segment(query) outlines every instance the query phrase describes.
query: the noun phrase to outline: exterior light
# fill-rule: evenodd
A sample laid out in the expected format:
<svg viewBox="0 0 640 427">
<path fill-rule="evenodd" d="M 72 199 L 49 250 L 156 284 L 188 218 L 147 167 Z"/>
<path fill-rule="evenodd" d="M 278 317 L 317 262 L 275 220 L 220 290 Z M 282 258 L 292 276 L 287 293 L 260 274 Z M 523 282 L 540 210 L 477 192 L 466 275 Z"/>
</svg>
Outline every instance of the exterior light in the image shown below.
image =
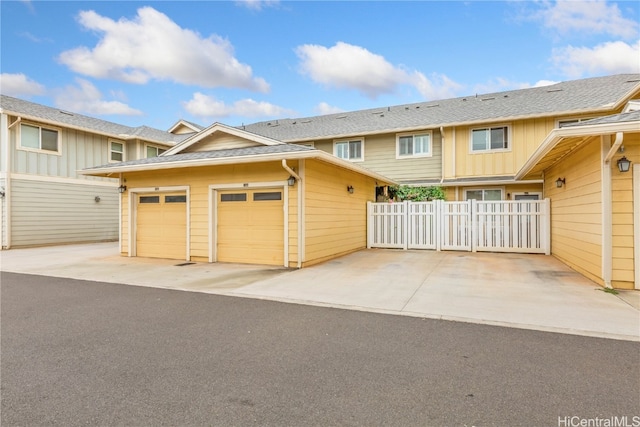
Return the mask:
<svg viewBox="0 0 640 427">
<path fill-rule="evenodd" d="M 558 188 L 562 188 L 566 181 L 565 178 L 558 178 L 556 181 L 556 187 Z"/>
<path fill-rule="evenodd" d="M 118 192 L 122 194 L 123 193 L 126 191 L 127 187 L 124 185 L 120 185 L 118 188 Z"/>
<path fill-rule="evenodd" d="M 630 169 L 631 161 L 626 158 L 626 156 L 624 156 L 618 160 L 617 163 L 618 168 L 620 172 L 625 173 L 623 172 L 628 172 Z"/>
<path fill-rule="evenodd" d="M 289 187 L 290 186 L 294 186 L 296 181 L 295 177 L 294 176 L 290 176 L 287 181 Z"/>
<path fill-rule="evenodd" d="M 349 185 L 348 184 L 347 189 L 348 193 L 353 194 L 354 190 L 353 186 Z"/>
</svg>

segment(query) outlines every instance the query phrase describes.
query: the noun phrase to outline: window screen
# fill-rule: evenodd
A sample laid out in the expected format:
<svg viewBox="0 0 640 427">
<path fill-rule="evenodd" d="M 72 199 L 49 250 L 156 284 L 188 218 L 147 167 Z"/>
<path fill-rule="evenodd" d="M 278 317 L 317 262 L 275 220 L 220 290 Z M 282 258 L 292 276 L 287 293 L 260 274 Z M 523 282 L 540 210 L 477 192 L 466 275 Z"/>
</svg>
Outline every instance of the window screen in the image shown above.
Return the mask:
<svg viewBox="0 0 640 427">
<path fill-rule="evenodd" d="M 140 196 L 139 201 L 141 204 L 144 203 L 159 203 L 160 199 L 160 197 L 158 196 Z"/>
<path fill-rule="evenodd" d="M 247 199 L 247 194 L 245 193 L 233 193 L 229 194 L 221 194 L 221 202 L 229 202 L 246 201 Z"/>
<path fill-rule="evenodd" d="M 169 196 L 165 196 L 165 203 L 186 203 L 186 195 L 167 195 Z"/>
<path fill-rule="evenodd" d="M 253 200 L 256 201 L 268 201 L 281 200 L 282 198 L 282 193 L 280 192 L 262 192 L 258 193 L 254 193 L 253 196 Z"/>
</svg>

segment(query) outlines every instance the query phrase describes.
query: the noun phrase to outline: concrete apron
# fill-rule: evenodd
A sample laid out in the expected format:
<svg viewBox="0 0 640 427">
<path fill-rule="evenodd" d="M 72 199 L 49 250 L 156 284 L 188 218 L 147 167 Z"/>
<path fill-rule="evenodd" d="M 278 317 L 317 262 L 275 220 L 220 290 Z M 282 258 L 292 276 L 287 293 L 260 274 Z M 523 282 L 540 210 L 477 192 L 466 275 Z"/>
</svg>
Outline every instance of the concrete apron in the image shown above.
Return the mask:
<svg viewBox="0 0 640 427">
<path fill-rule="evenodd" d="M 428 318 L 487 324 L 636 341 L 640 341 L 640 291 L 622 291 L 617 295 L 607 293 L 599 286 L 573 271 L 554 258 L 541 255 L 385 250 L 365 250 L 315 266 L 299 270 L 254 265 L 194 263 L 173 260 L 120 257 L 117 242 L 8 250 L 0 252 L 0 269 L 4 271 L 200 292 L 232 296 L 238 296 Z"/>
</svg>

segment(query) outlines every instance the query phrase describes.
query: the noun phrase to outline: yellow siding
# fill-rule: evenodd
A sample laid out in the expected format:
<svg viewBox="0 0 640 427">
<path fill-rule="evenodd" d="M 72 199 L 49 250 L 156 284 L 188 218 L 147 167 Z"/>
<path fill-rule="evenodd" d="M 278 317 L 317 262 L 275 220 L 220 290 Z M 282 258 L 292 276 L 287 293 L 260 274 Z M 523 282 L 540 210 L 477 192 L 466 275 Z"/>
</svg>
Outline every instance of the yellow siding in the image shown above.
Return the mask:
<svg viewBox="0 0 640 427">
<path fill-rule="evenodd" d="M 306 162 L 305 175 L 305 260 L 304 265 L 309 265 L 320 262 L 332 257 L 336 254 L 343 254 L 366 248 L 366 201 L 375 201 L 375 180 L 348 170 L 336 168 L 313 159 Z M 354 194 L 349 194 L 346 188 L 350 185 L 354 187 Z"/>
<path fill-rule="evenodd" d="M 250 147 L 260 145 L 256 142 L 237 137 L 232 135 L 216 133 L 199 141 L 182 152 L 189 152 L 206 151 Z"/>
<path fill-rule="evenodd" d="M 600 138 L 594 138 L 559 163 L 545 171 L 545 194 L 552 199 L 551 210 L 551 230 L 552 254 L 579 272 L 602 285 L 602 226 Z M 555 182 L 558 177 L 564 177 L 567 183 L 561 188 L 557 188 Z"/>
<path fill-rule="evenodd" d="M 357 164 L 400 182 L 433 179 L 441 179 L 442 161 L 442 148 L 440 130 L 431 130 L 432 151 L 431 156 L 411 158 L 396 159 L 396 133 L 377 135 L 369 135 L 364 138 L 364 161 Z M 314 148 L 333 154 L 333 140 L 323 140 L 314 142 Z M 416 135 L 422 131 L 415 131 Z"/>
<path fill-rule="evenodd" d="M 620 173 L 615 162 L 624 155 L 634 164 L 640 164 L 640 133 L 624 134 L 624 140 L 623 144 L 625 148 L 624 154 L 616 154 L 612 160 L 612 237 L 613 245 L 612 276 L 612 286 L 617 288 L 634 289 L 634 228 L 634 221 L 640 221 L 640 217 L 634 219 L 633 202 L 633 172 Z"/>
</svg>

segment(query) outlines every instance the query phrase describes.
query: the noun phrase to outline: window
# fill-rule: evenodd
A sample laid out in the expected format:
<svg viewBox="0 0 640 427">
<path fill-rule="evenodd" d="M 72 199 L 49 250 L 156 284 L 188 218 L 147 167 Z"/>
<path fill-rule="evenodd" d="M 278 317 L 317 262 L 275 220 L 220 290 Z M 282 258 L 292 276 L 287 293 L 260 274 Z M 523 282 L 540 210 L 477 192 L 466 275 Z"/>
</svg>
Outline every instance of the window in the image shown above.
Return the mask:
<svg viewBox="0 0 640 427">
<path fill-rule="evenodd" d="M 559 120 L 558 123 L 557 127 L 560 128 L 573 124 L 580 123 L 584 121 L 590 120 L 593 118 L 581 118 L 579 119 L 571 119 Z"/>
<path fill-rule="evenodd" d="M 59 131 L 54 129 L 46 128 L 34 125 L 21 124 L 20 133 L 20 147 L 22 148 L 47 151 L 58 153 L 59 151 Z"/>
<path fill-rule="evenodd" d="M 165 203 L 186 203 L 186 195 L 168 195 L 166 196 L 165 197 Z"/>
<path fill-rule="evenodd" d="M 431 133 L 425 133 L 423 134 L 402 134 L 397 136 L 397 158 L 416 157 L 420 157 L 431 156 Z"/>
<path fill-rule="evenodd" d="M 158 147 L 152 146 L 148 146 L 146 147 L 147 153 L 147 158 L 154 157 L 156 157 L 165 152 L 167 150 Z"/>
<path fill-rule="evenodd" d="M 259 193 L 257 192 L 253 194 L 253 200 L 256 201 L 266 201 L 281 200 L 282 198 L 282 193 L 280 192 L 261 192 Z"/>
<path fill-rule="evenodd" d="M 465 190 L 465 200 L 472 200 L 472 199 L 484 201 L 498 201 L 503 199 L 502 194 L 502 189 L 475 189 L 473 190 Z"/>
<path fill-rule="evenodd" d="M 238 201 L 242 202 L 247 201 L 247 194 L 245 193 L 233 193 L 231 194 L 221 194 L 221 202 L 238 202 Z"/>
<path fill-rule="evenodd" d="M 113 142 L 110 142 L 110 161 L 115 162 L 120 162 L 124 160 L 124 145 L 123 143 L 115 142 L 111 141 Z"/>
<path fill-rule="evenodd" d="M 155 204 L 160 202 L 160 197 L 158 196 L 140 196 L 139 201 L 139 203 L 144 204 Z"/>
<path fill-rule="evenodd" d="M 339 141 L 334 143 L 334 153 L 337 157 L 348 160 L 355 161 L 361 161 L 364 159 L 363 152 L 363 140 L 352 140 L 350 141 Z"/>
<path fill-rule="evenodd" d="M 509 148 L 508 142 L 509 130 L 507 126 L 503 126 L 499 127 L 495 127 L 479 129 L 472 129 L 471 136 L 471 149 L 475 152 L 482 151 L 501 150 L 505 150 Z"/>
</svg>

